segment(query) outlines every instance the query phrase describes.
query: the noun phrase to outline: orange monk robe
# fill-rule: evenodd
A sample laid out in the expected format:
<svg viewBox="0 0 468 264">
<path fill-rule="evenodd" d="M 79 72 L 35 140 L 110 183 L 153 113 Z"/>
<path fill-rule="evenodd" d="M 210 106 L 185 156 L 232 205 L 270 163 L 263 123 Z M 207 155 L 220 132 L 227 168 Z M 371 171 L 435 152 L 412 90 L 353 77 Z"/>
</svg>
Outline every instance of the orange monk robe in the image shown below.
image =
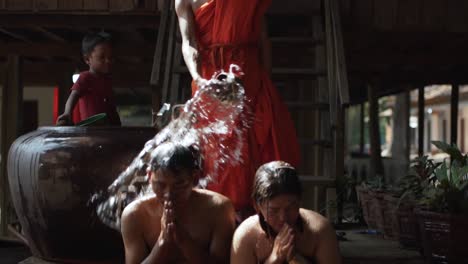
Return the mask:
<svg viewBox="0 0 468 264">
<path fill-rule="evenodd" d="M 230 63 L 239 65 L 245 74 L 241 77 L 254 117 L 254 123 L 246 133 L 243 144 L 243 164 L 223 170 L 218 177 L 218 181 L 209 185 L 208 189 L 218 192 L 230 198 L 237 211 L 251 205 L 251 194 L 254 176 L 258 167 L 267 162 L 275 160 L 282 160 L 290 163 L 294 166 L 298 166 L 300 155 L 294 126 L 286 106 L 284 105 L 265 68 L 261 65 L 259 44 L 262 22 L 265 12 L 270 4 L 271 0 L 211 0 L 196 11 L 195 16 L 196 31 L 201 59 L 201 73 L 203 78 L 210 79 L 214 72 L 221 70 L 228 71 Z M 216 142 L 213 146 L 225 145 L 228 149 L 231 144 L 237 144 L 229 139 L 222 142 Z M 209 169 L 212 165 L 211 160 L 204 160 L 204 167 Z M 197 89 L 196 85 L 191 86 L 193 95 Z"/>
</svg>

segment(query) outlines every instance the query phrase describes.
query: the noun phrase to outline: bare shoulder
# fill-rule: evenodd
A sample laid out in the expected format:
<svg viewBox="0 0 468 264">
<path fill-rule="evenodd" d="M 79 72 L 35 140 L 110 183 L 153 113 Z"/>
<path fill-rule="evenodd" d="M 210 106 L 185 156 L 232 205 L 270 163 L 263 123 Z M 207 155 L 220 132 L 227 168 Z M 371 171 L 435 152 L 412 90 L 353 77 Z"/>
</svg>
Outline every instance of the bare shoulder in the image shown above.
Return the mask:
<svg viewBox="0 0 468 264">
<path fill-rule="evenodd" d="M 121 220 L 122 218 L 122 225 L 128 224 L 130 223 L 138 225 L 138 221 L 143 217 L 144 217 L 146 213 L 153 203 L 154 204 L 156 201 L 156 197 L 153 195 L 144 197 L 135 200 L 125 207 L 125 208 L 122 213 Z"/>
<path fill-rule="evenodd" d="M 234 238 L 233 243 L 246 243 L 252 245 L 255 241 L 255 240 L 262 231 L 260 227 L 258 215 L 253 215 L 243 221 L 237 228 L 234 234 Z"/>
<path fill-rule="evenodd" d="M 232 203 L 227 197 L 215 192 L 209 190 L 201 189 L 194 189 L 194 193 L 200 201 L 204 203 L 198 203 L 200 204 L 205 204 L 207 208 L 207 209 L 214 210 L 221 210 L 221 211 L 233 209 L 234 211 Z"/>
<path fill-rule="evenodd" d="M 325 217 L 318 213 L 317 212 L 306 209 L 301 208 L 300 210 L 300 214 L 303 220 L 304 220 L 305 228 L 315 234 L 320 234 L 324 232 L 326 232 L 331 229 L 333 229 L 331 224 L 329 220 Z"/>
</svg>

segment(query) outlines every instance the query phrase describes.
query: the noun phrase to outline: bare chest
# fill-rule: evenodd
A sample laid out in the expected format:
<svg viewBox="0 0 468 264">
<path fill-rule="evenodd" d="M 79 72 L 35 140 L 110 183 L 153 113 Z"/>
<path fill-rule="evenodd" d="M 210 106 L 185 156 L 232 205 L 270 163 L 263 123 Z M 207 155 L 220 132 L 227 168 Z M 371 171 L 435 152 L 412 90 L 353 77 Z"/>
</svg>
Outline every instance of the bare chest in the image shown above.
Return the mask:
<svg viewBox="0 0 468 264">
<path fill-rule="evenodd" d="M 176 228 L 181 228 L 184 234 L 190 237 L 191 241 L 192 240 L 200 246 L 208 249 L 210 244 L 213 225 L 205 218 L 201 218 L 198 214 L 193 214 L 182 218 L 176 219 Z M 150 220 L 145 223 L 144 231 L 145 241 L 149 250 L 156 244 L 158 239 L 161 232 L 161 224 L 160 217 L 155 216 Z"/>
<path fill-rule="evenodd" d="M 295 240 L 295 252 L 303 257 L 313 259 L 315 255 L 316 241 L 315 237 L 308 233 L 304 233 L 297 236 Z M 263 232 L 257 235 L 255 247 L 255 254 L 257 258 L 261 263 L 265 261 L 270 255 L 272 251 L 274 243 L 274 239 L 268 239 L 266 235 Z"/>
</svg>

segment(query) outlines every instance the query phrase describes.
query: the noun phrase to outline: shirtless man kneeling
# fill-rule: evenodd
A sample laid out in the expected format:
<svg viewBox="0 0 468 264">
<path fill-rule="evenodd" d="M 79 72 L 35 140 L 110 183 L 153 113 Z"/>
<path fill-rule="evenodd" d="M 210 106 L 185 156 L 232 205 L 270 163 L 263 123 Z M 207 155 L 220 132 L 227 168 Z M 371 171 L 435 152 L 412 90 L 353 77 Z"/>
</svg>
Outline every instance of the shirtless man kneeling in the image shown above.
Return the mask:
<svg viewBox="0 0 468 264">
<path fill-rule="evenodd" d="M 299 263 L 340 264 L 341 260 L 335 232 L 327 219 L 316 212 L 300 208 L 301 186 L 295 169 L 287 163 L 282 161 L 275 161 L 262 165 L 256 172 L 252 194 L 257 214 L 247 219 L 239 226 L 234 235 L 231 252 L 231 264 L 246 264 L 263 263 L 268 264 Z"/>
<path fill-rule="evenodd" d="M 170 143 L 164 143 L 156 148 L 151 155 L 149 174 L 154 195 L 136 200 L 127 206 L 123 212 L 121 229 L 125 247 L 126 264 L 147 263 L 221 263 L 228 262 L 231 242 L 235 226 L 235 213 L 230 200 L 219 194 L 206 190 L 195 189 L 198 170 L 197 171 L 196 159 L 190 149 L 181 145 Z"/>
</svg>

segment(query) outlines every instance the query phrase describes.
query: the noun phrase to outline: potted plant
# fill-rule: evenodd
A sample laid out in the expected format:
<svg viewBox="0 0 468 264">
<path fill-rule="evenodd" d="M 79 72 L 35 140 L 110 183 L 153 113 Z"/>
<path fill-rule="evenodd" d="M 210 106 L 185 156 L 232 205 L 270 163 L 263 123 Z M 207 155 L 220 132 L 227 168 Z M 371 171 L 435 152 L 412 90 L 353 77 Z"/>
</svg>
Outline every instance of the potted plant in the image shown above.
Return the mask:
<svg viewBox="0 0 468 264">
<path fill-rule="evenodd" d="M 428 183 L 429 179 L 431 179 L 435 171 L 441 164 L 434 161 L 427 156 L 414 158 L 410 163 L 409 173 L 405 177 L 401 178 L 398 184 L 397 191 L 398 201 L 396 213 L 395 213 L 397 225 L 399 229 L 399 241 L 402 246 L 408 248 L 420 249 L 420 230 L 417 215 L 415 214 L 415 210 L 418 206 L 418 202 L 423 198 L 423 189 Z"/>
<path fill-rule="evenodd" d="M 450 162 L 444 160 L 441 165 L 436 168 L 433 174 L 427 180 L 423 190 L 421 204 L 423 209 L 418 212 L 424 254 L 427 260 L 431 263 L 435 262 L 439 263 L 468 263 L 468 255 L 466 252 L 466 245 L 468 241 L 468 182 L 467 178 L 468 170 L 468 156 L 463 154 L 455 145 L 451 145 L 438 141 L 432 143 L 441 150 L 450 155 Z"/>
</svg>

